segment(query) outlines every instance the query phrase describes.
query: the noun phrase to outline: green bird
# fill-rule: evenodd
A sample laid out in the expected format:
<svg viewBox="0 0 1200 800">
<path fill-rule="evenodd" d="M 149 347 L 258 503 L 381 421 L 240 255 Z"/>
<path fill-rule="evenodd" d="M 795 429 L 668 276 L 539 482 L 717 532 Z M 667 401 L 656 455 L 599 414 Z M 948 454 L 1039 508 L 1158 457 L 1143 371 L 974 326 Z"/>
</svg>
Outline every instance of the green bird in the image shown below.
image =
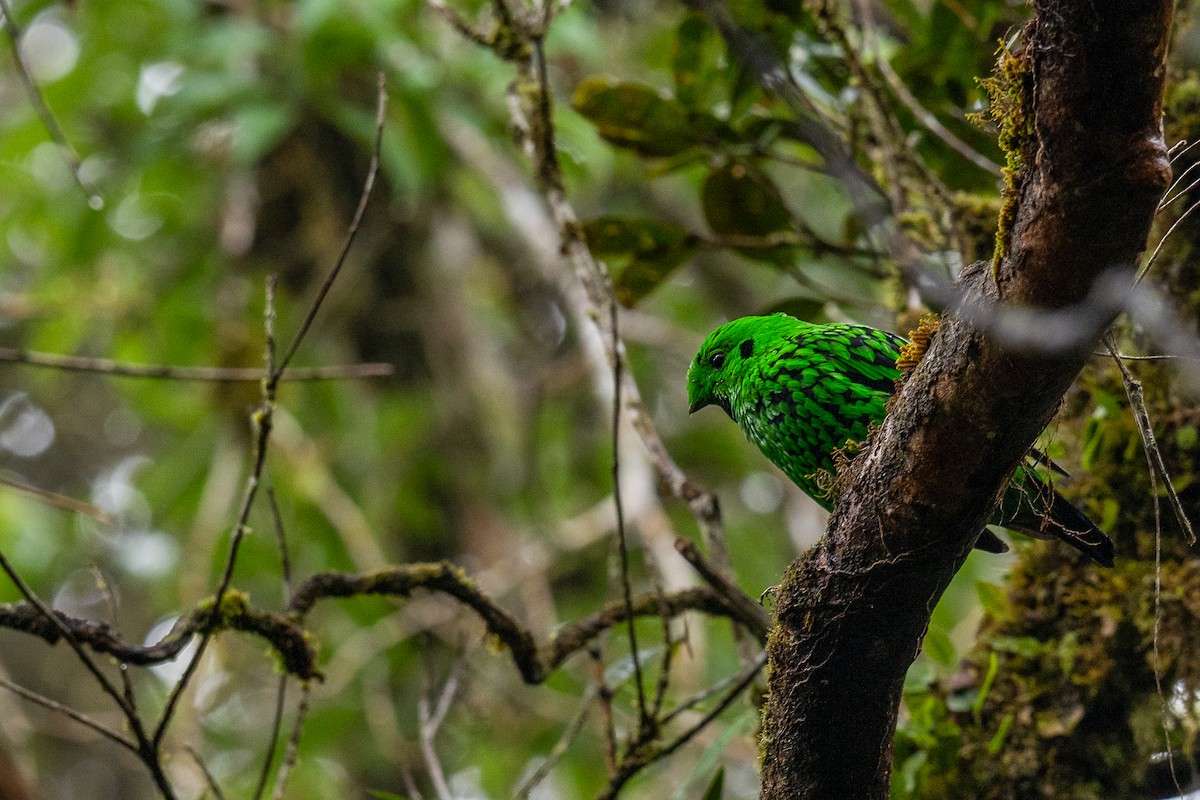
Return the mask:
<svg viewBox="0 0 1200 800">
<path fill-rule="evenodd" d="M 690 412 L 712 404 L 722 408 L 777 467 L 828 511 L 833 506 L 818 482 L 822 473 L 835 473 L 834 450 L 865 441 L 869 424 L 882 422 L 900 372 L 896 363 L 906 339 L 892 333 L 854 324 L 811 324 L 781 313 L 769 316 L 745 317 L 725 324 L 709 334 L 689 368 L 687 379 Z M 1019 466 L 990 522 L 1040 538 L 1059 538 L 1103 566 L 1113 566 L 1114 549 L 1111 540 L 1080 511 L 1054 491 L 1032 468 Z M 1003 543 L 985 528 L 975 546 L 995 553 L 1006 549 Z"/>
</svg>

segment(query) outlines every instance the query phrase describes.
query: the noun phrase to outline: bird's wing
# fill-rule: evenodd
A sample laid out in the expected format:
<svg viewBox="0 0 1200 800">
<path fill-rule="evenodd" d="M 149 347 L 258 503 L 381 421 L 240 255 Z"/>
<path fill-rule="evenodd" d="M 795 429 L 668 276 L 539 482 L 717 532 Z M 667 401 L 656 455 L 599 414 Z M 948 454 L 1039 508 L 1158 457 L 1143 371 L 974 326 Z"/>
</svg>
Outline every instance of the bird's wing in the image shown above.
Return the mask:
<svg viewBox="0 0 1200 800">
<path fill-rule="evenodd" d="M 821 340 L 820 352 L 828 367 L 845 376 L 854 385 L 888 395 L 894 393 L 894 383 L 901 373 L 896 365 L 901 347 L 906 343 L 903 338 L 893 333 L 859 325 L 823 325 L 817 333 L 810 333 L 805 336 L 806 344 L 813 345 L 816 338 Z"/>
</svg>

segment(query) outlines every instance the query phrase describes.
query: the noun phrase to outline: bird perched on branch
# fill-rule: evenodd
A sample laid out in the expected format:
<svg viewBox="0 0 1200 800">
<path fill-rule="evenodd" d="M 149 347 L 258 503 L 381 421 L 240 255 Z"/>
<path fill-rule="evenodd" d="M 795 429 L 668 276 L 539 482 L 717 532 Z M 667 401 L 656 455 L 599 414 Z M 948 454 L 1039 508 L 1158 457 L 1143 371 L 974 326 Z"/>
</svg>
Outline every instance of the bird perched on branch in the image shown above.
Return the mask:
<svg viewBox="0 0 1200 800">
<path fill-rule="evenodd" d="M 687 379 L 690 412 L 713 404 L 725 410 L 753 443 L 797 485 L 827 510 L 832 508 L 829 490 L 838 452 L 846 453 L 865 441 L 870 424 L 882 421 L 900 373 L 896 363 L 906 342 L 901 336 L 865 326 L 849 324 L 811 324 L 784 314 L 736 319 L 710 332 L 689 368 Z M 1018 467 L 990 522 L 1040 538 L 1059 538 L 1103 566 L 1113 566 L 1113 542 L 1092 522 L 1051 487 L 1028 465 Z M 995 553 L 1006 549 L 1003 543 L 985 528 L 975 546 Z"/>
</svg>

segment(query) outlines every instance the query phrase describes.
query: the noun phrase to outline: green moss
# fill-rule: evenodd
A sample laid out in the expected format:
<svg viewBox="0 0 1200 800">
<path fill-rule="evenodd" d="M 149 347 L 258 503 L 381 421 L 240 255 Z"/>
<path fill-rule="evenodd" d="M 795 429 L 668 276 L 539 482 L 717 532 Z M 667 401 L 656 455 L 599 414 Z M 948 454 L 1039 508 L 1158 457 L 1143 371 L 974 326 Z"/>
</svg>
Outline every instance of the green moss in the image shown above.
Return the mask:
<svg viewBox="0 0 1200 800">
<path fill-rule="evenodd" d="M 993 259 L 994 270 L 1005 255 L 1016 217 L 1029 152 L 1036 142 L 1032 104 L 1033 82 L 1032 72 L 1023 50 L 1011 51 L 1001 41 L 992 75 L 978 81 L 990 100 L 986 115 L 996 127 L 999 145 L 1005 156 L 1005 164 L 1002 170 L 1001 206 L 997 226 Z M 982 115 L 974 115 L 971 120 L 978 124 L 983 121 Z"/>
<path fill-rule="evenodd" d="M 1182 79 L 1167 85 L 1164 98 L 1164 121 L 1167 135 L 1170 139 L 1192 141 L 1200 130 L 1200 77 L 1194 72 L 1189 72 Z"/>
<path fill-rule="evenodd" d="M 1016 540 L 1020 556 L 1002 594 L 990 598 L 975 647 L 953 679 L 933 685 L 925 697 L 905 697 L 910 717 L 898 729 L 896 771 L 910 763 L 912 785 L 893 797 L 946 798 L 1133 798 L 1163 796 L 1159 789 L 1170 784 L 1161 754 L 1166 724 L 1178 765 L 1187 770 L 1185 753 L 1195 753 L 1200 735 L 1200 715 L 1177 703 L 1164 714 L 1155 683 L 1155 518 L 1153 496 L 1138 433 L 1127 408 L 1119 375 L 1112 364 L 1101 360 L 1088 369 L 1066 399 L 1057 434 L 1068 452 L 1082 453 L 1084 466 L 1061 489 L 1097 519 L 1102 508 L 1115 508 L 1108 531 L 1119 548 L 1116 568 L 1099 571 L 1056 544 Z M 1164 508 L 1157 668 L 1167 691 L 1200 691 L 1200 562 L 1171 522 L 1171 512 Z M 1140 362 L 1134 366 L 1143 383 L 1165 461 L 1173 468 L 1186 507 L 1199 508 L 1200 488 L 1183 483 L 1200 468 L 1200 457 L 1189 434 L 1173 433 L 1200 421 L 1200 408 L 1172 394 L 1168 367 Z M 954 769 L 941 773 L 926 767 L 944 754 L 956 729 L 960 737 Z M 944 708 L 944 717 L 921 707 L 930 697 Z"/>
<path fill-rule="evenodd" d="M 984 253 L 995 253 L 998 222 L 1004 203 L 1001 197 L 963 193 L 953 195 L 953 212 L 957 226 L 961 232 L 964 246 L 963 263 L 972 263 L 982 257 Z"/>
</svg>

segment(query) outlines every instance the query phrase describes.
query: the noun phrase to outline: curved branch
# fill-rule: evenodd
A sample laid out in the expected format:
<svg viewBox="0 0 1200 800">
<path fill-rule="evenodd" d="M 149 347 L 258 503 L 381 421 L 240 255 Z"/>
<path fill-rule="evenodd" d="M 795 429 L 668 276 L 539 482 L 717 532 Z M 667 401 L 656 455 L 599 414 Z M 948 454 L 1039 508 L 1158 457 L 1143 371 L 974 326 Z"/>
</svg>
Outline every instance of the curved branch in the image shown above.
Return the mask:
<svg viewBox="0 0 1200 800">
<path fill-rule="evenodd" d="M 279 656 L 285 671 L 302 678 L 319 678 L 315 646 L 297 622 L 281 615 L 251 609 L 246 594 L 231 590 L 224 596 L 220 612 L 214 615 L 211 598 L 200 603 L 197 608 L 179 618 L 168 634 L 158 642 L 150 645 L 140 645 L 126 642 L 105 622 L 73 617 L 55 609 L 55 615 L 79 642 L 95 652 L 109 655 L 126 664 L 143 667 L 175 659 L 196 634 L 225 630 L 236 630 L 256 635 L 268 642 Z M 62 631 L 27 601 L 0 604 L 0 627 L 35 635 L 53 646 L 62 638 Z"/>
<path fill-rule="evenodd" d="M 610 603 L 587 617 L 558 629 L 545 645 L 539 646 L 531 632 L 484 593 L 460 568 L 445 562 L 393 566 L 367 574 L 323 573 L 312 576 L 296 590 L 289 612 L 301 618 L 321 599 L 367 595 L 407 597 L 418 588 L 450 595 L 481 617 L 488 631 L 508 648 L 523 679 L 530 684 L 541 683 L 570 656 L 581 651 L 602 632 L 628 620 L 630 611 L 623 601 Z M 630 606 L 635 617 L 673 617 L 690 610 L 728 618 L 742 624 L 763 643 L 765 636 L 760 620 L 709 587 L 697 587 L 661 595 L 650 592 L 634 597 Z"/>
<path fill-rule="evenodd" d="M 231 589 L 226 592 L 215 614 L 211 597 L 180 617 L 169 633 L 156 644 L 142 645 L 126 642 L 106 622 L 72 617 L 60 611 L 53 612 L 64 628 L 57 626 L 37 608 L 26 601 L 0 604 L 0 628 L 28 633 L 56 645 L 66 628 L 80 644 L 129 665 L 146 666 L 175 659 L 194 636 L 234 630 L 255 635 L 267 642 L 279 657 L 283 670 L 301 679 L 320 679 L 315 641 L 302 624 L 305 616 L 319 600 L 374 595 L 405 599 L 418 589 L 449 595 L 478 614 L 490 634 L 496 636 L 509 650 L 522 678 L 530 684 L 541 683 L 571 656 L 583 650 L 601 633 L 628 620 L 631 609 L 623 602 L 611 602 L 589 616 L 558 629 L 545 644 L 539 645 L 531 631 L 484 593 L 461 569 L 446 562 L 397 565 L 367 574 L 329 572 L 312 575 L 297 590 L 286 615 L 251 608 L 247 594 Z M 674 617 L 689 611 L 728 618 L 746 627 L 761 643 L 765 643 L 765 629 L 760 618 L 727 595 L 706 587 L 696 587 L 662 595 L 652 591 L 633 598 L 631 607 L 634 617 Z"/>
</svg>

